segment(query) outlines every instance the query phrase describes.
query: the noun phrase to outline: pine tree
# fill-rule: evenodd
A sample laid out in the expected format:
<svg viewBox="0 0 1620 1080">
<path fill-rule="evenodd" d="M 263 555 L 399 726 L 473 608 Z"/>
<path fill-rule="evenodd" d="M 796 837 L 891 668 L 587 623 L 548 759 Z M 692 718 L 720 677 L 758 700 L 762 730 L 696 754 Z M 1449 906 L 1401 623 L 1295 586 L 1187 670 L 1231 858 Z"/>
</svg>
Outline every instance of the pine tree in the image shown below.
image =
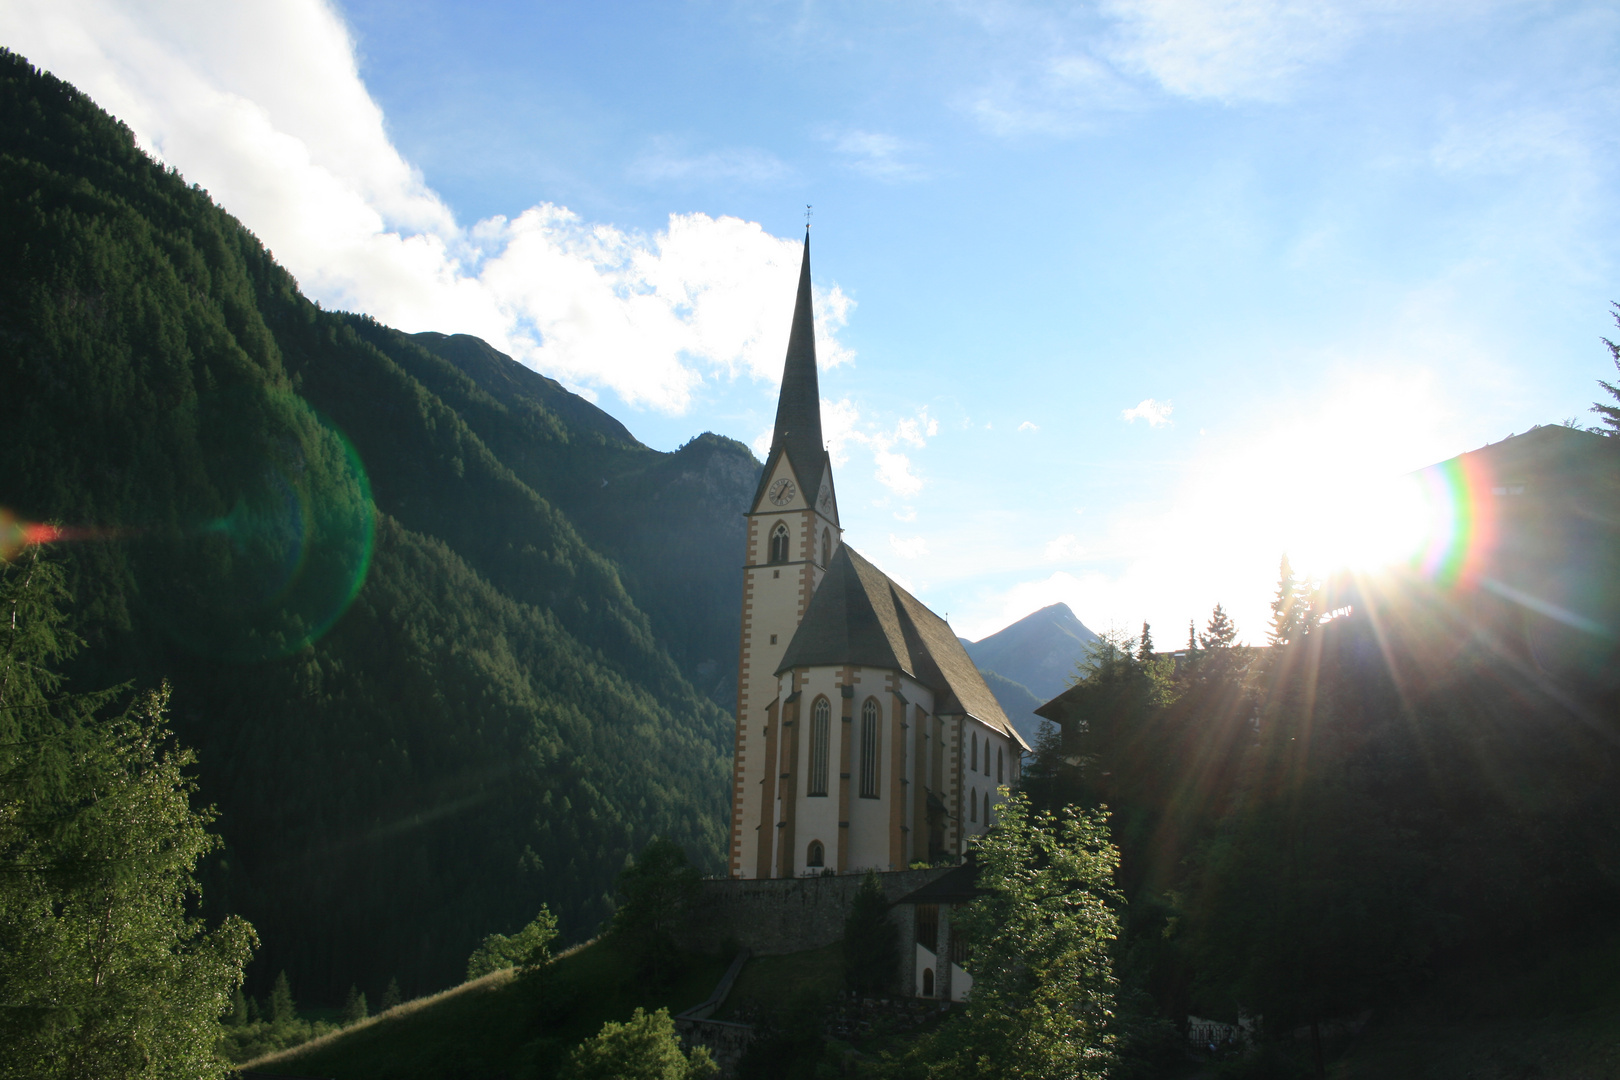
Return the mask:
<svg viewBox="0 0 1620 1080">
<path fill-rule="evenodd" d="M 1237 633 L 1235 625 L 1218 602 L 1213 610 L 1204 632 L 1199 639 L 1199 647 L 1205 650 L 1230 648 L 1234 645 Z"/>
<path fill-rule="evenodd" d="M 863 994 L 876 994 L 891 989 L 899 964 L 899 946 L 897 930 L 889 917 L 889 905 L 875 872 L 868 872 L 854 898 L 845 924 L 842 944 L 845 984 L 848 989 Z"/>
<path fill-rule="evenodd" d="M 272 989 L 269 1005 L 269 1018 L 272 1024 L 279 1025 L 289 1023 L 296 1019 L 296 1008 L 286 971 L 282 970 L 278 975 Z"/>
<path fill-rule="evenodd" d="M 1154 647 L 1151 635 L 1150 624 L 1144 619 L 1138 650 L 1137 659 L 1145 663 L 1153 659 Z"/>
<path fill-rule="evenodd" d="M 1599 380 L 1599 385 L 1616 400 L 1616 404 L 1594 403 L 1591 411 L 1597 413 L 1608 430 L 1592 429 L 1611 437 L 1620 435 L 1620 387 L 1603 380 Z M 1604 337 L 1603 342 L 1610 352 L 1616 367 L 1620 371 L 1620 345 Z M 1620 324 L 1620 304 L 1615 304 L 1613 315 L 1618 326 Z"/>
<path fill-rule="evenodd" d="M 1286 552 L 1280 560 L 1278 589 L 1270 608 L 1273 613 L 1272 624 L 1268 632 L 1268 644 L 1275 646 L 1299 641 L 1309 629 L 1310 587 L 1294 571 Z"/>
<path fill-rule="evenodd" d="M 1187 645 L 1187 651 L 1190 655 L 1198 650 L 1198 644 L 1194 619 L 1189 619 L 1189 635 Z"/>
<path fill-rule="evenodd" d="M 397 977 L 391 977 L 380 999 L 379 1012 L 386 1012 L 402 1003 L 402 996 Z"/>
<path fill-rule="evenodd" d="M 351 1024 L 367 1018 L 369 1014 L 365 994 L 359 991 L 356 985 L 351 984 L 344 1005 L 342 1019 L 345 1024 Z"/>
</svg>

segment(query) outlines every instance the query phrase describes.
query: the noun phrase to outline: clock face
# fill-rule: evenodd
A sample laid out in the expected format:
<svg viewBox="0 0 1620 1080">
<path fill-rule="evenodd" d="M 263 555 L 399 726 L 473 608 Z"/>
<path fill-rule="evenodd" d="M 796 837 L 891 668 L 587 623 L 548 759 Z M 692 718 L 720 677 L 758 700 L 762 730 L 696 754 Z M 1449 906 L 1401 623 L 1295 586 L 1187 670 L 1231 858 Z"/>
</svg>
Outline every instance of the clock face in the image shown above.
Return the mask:
<svg viewBox="0 0 1620 1080">
<path fill-rule="evenodd" d="M 819 500 L 819 506 L 821 510 L 826 511 L 830 508 L 832 501 L 832 493 L 830 485 L 823 487 Z"/>
<path fill-rule="evenodd" d="M 770 488 L 768 494 L 773 504 L 783 505 L 793 498 L 796 490 L 794 483 L 788 479 L 784 478 L 776 481 Z"/>
</svg>

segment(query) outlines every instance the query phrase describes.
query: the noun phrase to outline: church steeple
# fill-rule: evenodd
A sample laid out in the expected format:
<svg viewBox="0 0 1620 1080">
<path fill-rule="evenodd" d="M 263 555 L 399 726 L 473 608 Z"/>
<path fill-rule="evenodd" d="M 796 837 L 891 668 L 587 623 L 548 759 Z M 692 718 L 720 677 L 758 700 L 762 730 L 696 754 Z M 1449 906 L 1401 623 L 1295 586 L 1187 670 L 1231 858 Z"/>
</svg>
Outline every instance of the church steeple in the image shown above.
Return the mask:
<svg viewBox="0 0 1620 1080">
<path fill-rule="evenodd" d="M 814 498 L 819 485 L 826 455 L 822 434 L 811 281 L 809 233 L 806 229 L 803 256 L 773 435 L 770 458 L 774 459 L 778 450 L 784 451 L 806 492 L 806 498 Z"/>
</svg>

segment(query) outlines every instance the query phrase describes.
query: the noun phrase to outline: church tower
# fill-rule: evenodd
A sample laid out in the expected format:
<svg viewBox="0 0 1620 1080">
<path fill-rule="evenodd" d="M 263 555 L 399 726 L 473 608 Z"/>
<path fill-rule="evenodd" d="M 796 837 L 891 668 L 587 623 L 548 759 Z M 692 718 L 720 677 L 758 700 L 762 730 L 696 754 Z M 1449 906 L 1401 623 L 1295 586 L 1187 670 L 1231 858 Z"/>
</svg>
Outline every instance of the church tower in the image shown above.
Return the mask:
<svg viewBox="0 0 1620 1080">
<path fill-rule="evenodd" d="M 771 877 L 772 840 L 758 834 L 775 815 L 762 812 L 762 800 L 777 797 L 764 735 L 770 710 L 779 695 L 777 668 L 842 540 L 830 463 L 822 436 L 807 232 L 771 447 L 747 519 L 729 868 L 730 877 Z"/>
</svg>

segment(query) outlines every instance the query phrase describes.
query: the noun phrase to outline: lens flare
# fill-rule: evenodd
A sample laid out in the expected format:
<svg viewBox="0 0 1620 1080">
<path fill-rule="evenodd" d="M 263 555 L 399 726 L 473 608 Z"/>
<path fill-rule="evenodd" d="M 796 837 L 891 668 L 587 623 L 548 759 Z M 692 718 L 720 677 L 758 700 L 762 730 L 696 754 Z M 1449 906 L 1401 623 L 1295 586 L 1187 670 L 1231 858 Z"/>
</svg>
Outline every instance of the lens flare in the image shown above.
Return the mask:
<svg viewBox="0 0 1620 1080">
<path fill-rule="evenodd" d="M 368 475 L 352 442 L 334 424 L 292 393 L 237 395 L 200 403 L 205 422 L 237 423 L 252 430 L 252 436 L 233 439 L 225 450 L 231 460 L 218 466 L 232 480 L 227 499 L 215 516 L 194 523 L 177 545 L 176 555 L 186 569 L 175 596 L 160 613 L 171 636 L 196 653 L 239 662 L 256 662 L 283 658 L 321 639 L 337 622 L 364 586 L 373 554 L 375 512 Z"/>
<path fill-rule="evenodd" d="M 76 541 L 113 539 L 122 534 L 116 530 L 62 526 L 52 523 L 20 521 L 13 512 L 0 506 L 0 561 L 10 561 L 30 546 Z"/>
<path fill-rule="evenodd" d="M 1494 539 L 1492 503 L 1480 493 L 1489 493 L 1489 482 L 1474 464 L 1459 458 L 1410 475 L 1374 482 L 1348 484 L 1320 493 L 1292 531 L 1287 550 L 1298 568 L 1322 578 L 1344 569 L 1364 574 L 1404 565 L 1434 583 L 1450 586 L 1475 579 Z"/>
<path fill-rule="evenodd" d="M 1426 519 L 1422 544 L 1408 561 L 1422 576 L 1438 584 L 1451 586 L 1475 579 L 1494 542 L 1494 518 L 1489 493 L 1489 477 L 1484 475 L 1478 463 L 1466 458 L 1458 458 L 1422 470 L 1415 478 L 1419 486 Z"/>
</svg>

